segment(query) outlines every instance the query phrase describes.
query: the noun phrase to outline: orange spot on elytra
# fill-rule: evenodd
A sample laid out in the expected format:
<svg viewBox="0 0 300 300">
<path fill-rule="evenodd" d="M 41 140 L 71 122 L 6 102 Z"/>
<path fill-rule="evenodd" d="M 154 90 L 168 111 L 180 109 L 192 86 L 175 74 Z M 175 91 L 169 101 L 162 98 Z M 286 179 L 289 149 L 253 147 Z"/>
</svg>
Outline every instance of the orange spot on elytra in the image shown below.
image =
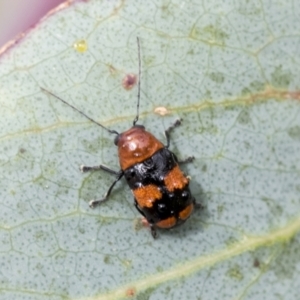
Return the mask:
<svg viewBox="0 0 300 300">
<path fill-rule="evenodd" d="M 146 185 L 148 186 L 143 186 L 132 191 L 135 197 L 135 198 L 141 208 L 145 207 L 150 208 L 152 207 L 154 202 L 158 199 L 161 199 L 162 195 L 162 194 L 158 187 L 154 185 Z"/>
<path fill-rule="evenodd" d="M 190 216 L 193 211 L 194 207 L 194 204 L 192 203 L 189 205 L 181 211 L 180 210 L 179 217 L 181 220 L 185 220 Z"/>
<path fill-rule="evenodd" d="M 179 168 L 179 167 L 177 164 L 165 177 L 164 182 L 168 190 L 168 191 L 172 192 L 176 189 L 183 189 L 189 182 L 188 178 L 187 178 Z"/>
<path fill-rule="evenodd" d="M 176 221 L 177 222 L 175 217 L 173 216 L 174 217 L 170 217 L 161 221 L 158 222 L 154 225 L 160 228 L 165 228 L 165 229 L 174 227 L 176 225 Z"/>
</svg>

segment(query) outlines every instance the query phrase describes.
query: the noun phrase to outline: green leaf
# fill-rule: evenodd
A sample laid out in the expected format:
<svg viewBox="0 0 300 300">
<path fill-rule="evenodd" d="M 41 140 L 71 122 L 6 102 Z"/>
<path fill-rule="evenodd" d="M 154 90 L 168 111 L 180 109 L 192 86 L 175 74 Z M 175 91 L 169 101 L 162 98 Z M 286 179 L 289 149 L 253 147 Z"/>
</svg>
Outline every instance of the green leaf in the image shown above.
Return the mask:
<svg viewBox="0 0 300 300">
<path fill-rule="evenodd" d="M 128 297 L 140 299 L 297 299 L 300 277 L 299 249 L 300 211 L 300 113 L 299 8 L 294 2 L 240 1 L 233 3 L 218 1 L 94 1 L 77 3 L 46 18 L 19 43 L 2 54 L 0 63 L 1 143 L 0 231 L 1 299 L 122 299 Z M 78 166 L 104 164 L 119 170 L 117 151 L 111 135 L 53 97 L 40 91 L 41 86 L 61 97 L 107 127 L 120 131 L 128 130 L 136 113 L 137 86 L 126 91 L 122 83 L 127 74 L 138 74 L 136 36 L 140 37 L 142 62 L 140 123 L 164 142 L 163 131 L 177 118 L 183 118 L 183 125 L 172 133 L 171 149 L 181 158 L 194 155 L 196 162 L 183 166 L 184 171 L 191 176 L 191 189 L 198 202 L 204 204 L 204 209 L 195 212 L 185 224 L 173 230 L 158 232 L 159 238 L 154 241 L 148 229 L 140 226 L 140 217 L 133 204 L 133 197 L 124 181 L 118 183 L 109 201 L 93 210 L 87 205 L 90 199 L 103 197 L 114 178 L 104 172 L 81 174 Z M 164 116 L 158 113 L 164 108 L 169 112 Z"/>
</svg>

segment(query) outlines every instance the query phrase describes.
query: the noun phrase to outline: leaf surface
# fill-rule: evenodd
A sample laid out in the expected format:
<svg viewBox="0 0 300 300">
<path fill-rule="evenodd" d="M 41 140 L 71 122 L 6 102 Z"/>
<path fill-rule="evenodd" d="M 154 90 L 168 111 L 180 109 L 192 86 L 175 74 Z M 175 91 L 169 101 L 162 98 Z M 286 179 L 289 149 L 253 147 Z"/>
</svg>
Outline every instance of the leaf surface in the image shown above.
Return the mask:
<svg viewBox="0 0 300 300">
<path fill-rule="evenodd" d="M 299 45 L 300 19 L 295 2 L 241 1 L 234 3 L 215 1 L 93 1 L 75 3 L 43 20 L 19 43 L 2 55 L 0 62 L 0 124 L 0 167 L 0 229 L 1 299 L 122 299 L 128 297 L 144 299 L 296 299 L 299 293 L 300 167 Z M 191 178 L 191 190 L 204 209 L 197 211 L 184 225 L 169 231 L 159 231 L 159 239 L 153 240 L 148 230 L 140 225 L 140 216 L 134 207 L 132 194 L 124 181 L 118 183 L 109 201 L 93 210 L 88 207 L 89 200 L 103 197 L 114 177 L 103 172 L 80 174 L 80 164 L 95 165 L 103 163 L 115 170 L 119 169 L 117 151 L 111 135 L 53 97 L 40 91 L 41 86 L 61 97 L 107 127 L 122 132 L 130 127 L 136 113 L 137 87 L 126 89 L 122 83 L 128 74 L 138 74 L 136 36 L 140 37 L 142 62 L 140 123 L 164 142 L 163 132 L 175 119 L 182 118 L 184 123 L 172 133 L 171 149 L 181 158 L 194 155 L 196 161 L 182 167 Z M 159 114 L 166 109 L 167 115 Z"/>
</svg>

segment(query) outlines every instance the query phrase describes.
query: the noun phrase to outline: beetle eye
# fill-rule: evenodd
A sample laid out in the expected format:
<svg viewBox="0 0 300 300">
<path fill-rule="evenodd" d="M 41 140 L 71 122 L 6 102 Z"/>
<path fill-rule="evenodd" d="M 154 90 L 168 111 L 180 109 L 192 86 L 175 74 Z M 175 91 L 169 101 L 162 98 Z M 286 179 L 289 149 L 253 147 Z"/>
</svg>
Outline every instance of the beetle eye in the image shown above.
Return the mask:
<svg viewBox="0 0 300 300">
<path fill-rule="evenodd" d="M 115 137 L 114 142 L 114 143 L 117 147 L 119 141 L 120 135 L 119 134 Z"/>
</svg>

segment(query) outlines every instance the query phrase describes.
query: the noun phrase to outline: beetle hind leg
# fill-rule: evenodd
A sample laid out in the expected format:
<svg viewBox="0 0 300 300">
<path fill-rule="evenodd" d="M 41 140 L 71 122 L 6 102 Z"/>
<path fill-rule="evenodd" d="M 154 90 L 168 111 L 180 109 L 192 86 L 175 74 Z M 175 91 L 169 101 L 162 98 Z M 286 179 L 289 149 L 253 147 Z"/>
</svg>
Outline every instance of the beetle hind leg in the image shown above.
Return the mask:
<svg viewBox="0 0 300 300">
<path fill-rule="evenodd" d="M 137 202 L 135 198 L 135 206 L 138 211 L 142 216 L 143 214 L 143 221 L 145 221 L 144 225 L 148 227 L 149 225 L 151 233 L 151 234 L 154 239 L 158 238 L 157 237 L 157 232 L 154 224 L 149 223 L 144 213 L 139 207 Z"/>
<path fill-rule="evenodd" d="M 156 239 L 157 237 L 157 232 L 155 226 L 153 224 L 149 224 L 152 237 L 154 238 L 152 239 Z"/>
</svg>

